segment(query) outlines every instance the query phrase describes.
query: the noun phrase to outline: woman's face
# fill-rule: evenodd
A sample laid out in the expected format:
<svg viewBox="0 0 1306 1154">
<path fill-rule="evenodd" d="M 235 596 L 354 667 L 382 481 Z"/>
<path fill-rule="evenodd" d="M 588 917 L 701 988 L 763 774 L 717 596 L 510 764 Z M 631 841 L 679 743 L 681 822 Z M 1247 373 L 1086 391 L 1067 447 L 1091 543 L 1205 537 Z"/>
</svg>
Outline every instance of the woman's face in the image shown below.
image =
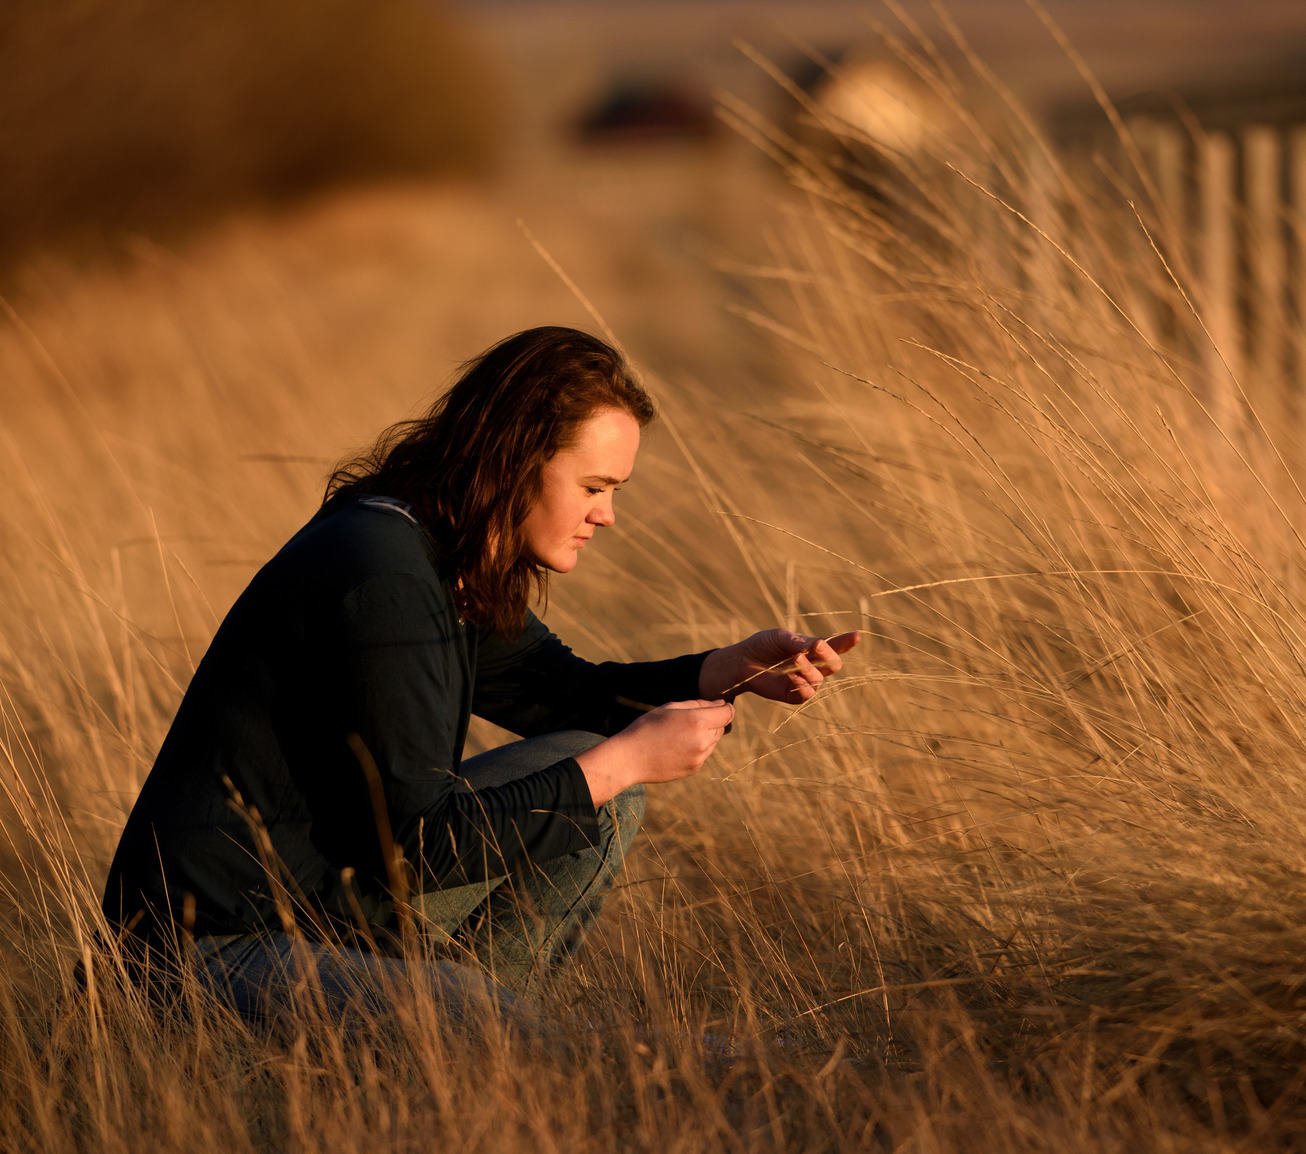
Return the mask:
<svg viewBox="0 0 1306 1154">
<path fill-rule="evenodd" d="M 598 527 L 614 523 L 613 491 L 630 477 L 640 440 L 640 426 L 628 412 L 613 408 L 600 409 L 582 425 L 574 442 L 547 461 L 543 468 L 541 494 L 525 519 L 523 553 L 527 558 L 552 571 L 565 574 L 576 566 L 579 552 Z"/>
</svg>

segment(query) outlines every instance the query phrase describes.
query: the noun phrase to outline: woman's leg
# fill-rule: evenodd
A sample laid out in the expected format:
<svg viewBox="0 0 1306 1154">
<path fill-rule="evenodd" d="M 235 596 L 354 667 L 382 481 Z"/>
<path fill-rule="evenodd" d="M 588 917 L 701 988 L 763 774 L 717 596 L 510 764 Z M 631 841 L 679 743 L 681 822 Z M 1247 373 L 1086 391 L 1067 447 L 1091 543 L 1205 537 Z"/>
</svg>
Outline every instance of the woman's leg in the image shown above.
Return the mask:
<svg viewBox="0 0 1306 1154">
<path fill-rule="evenodd" d="M 494 980 L 456 962 L 428 959 L 414 972 L 412 961 L 275 933 L 195 940 L 198 976 L 226 1003 L 248 1020 L 275 1024 L 294 1019 L 308 1005 L 319 1004 L 330 1020 L 364 1027 L 389 1013 L 392 983 L 428 982 L 455 1022 L 473 1024 L 490 1006 L 504 1022 L 530 1034 L 539 1028 L 530 1006 L 512 995 L 534 993 L 542 979 L 574 958 L 618 876 L 645 810 L 642 785 L 614 797 L 599 813 L 600 845 L 542 862 L 527 862 L 513 876 L 419 895 L 414 904 L 427 925 L 467 951 Z M 602 740 L 591 732 L 567 731 L 512 743 L 462 763 L 463 789 L 486 788 L 539 771 Z"/>
<path fill-rule="evenodd" d="M 417 905 L 428 924 L 448 934 L 457 944 L 470 952 L 499 982 L 520 993 L 533 994 L 542 979 L 573 960 L 614 884 L 644 814 L 644 787 L 636 785 L 603 806 L 599 813 L 600 845 L 546 861 L 526 863 L 511 876 L 482 884 L 420 895 Z M 583 731 L 564 731 L 511 743 L 468 760 L 460 767 L 465 789 L 493 787 L 533 773 L 597 744 L 603 738 Z"/>
<path fill-rule="evenodd" d="M 273 1026 L 291 1023 L 316 1010 L 348 1032 L 375 1027 L 389 1016 L 396 994 L 402 996 L 402 986 L 413 981 L 425 983 L 456 1025 L 474 1027 L 478 1021 L 494 1017 L 530 1035 L 535 1024 L 533 1009 L 504 988 L 468 967 L 433 959 L 419 963 L 274 932 L 225 938 L 198 938 L 195 942 L 197 977 L 221 999 L 247 1020 Z"/>
</svg>

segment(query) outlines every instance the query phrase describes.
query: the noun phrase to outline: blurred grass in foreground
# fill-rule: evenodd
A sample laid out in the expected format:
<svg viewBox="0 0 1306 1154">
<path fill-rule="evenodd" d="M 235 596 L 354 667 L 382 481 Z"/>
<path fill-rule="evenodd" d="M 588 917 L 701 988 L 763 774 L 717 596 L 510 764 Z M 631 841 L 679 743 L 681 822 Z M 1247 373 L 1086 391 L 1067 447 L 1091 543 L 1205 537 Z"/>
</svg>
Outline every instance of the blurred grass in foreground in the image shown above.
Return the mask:
<svg viewBox="0 0 1306 1154">
<path fill-rule="evenodd" d="M 1202 331 L 1126 205 L 1065 173 L 1020 122 L 1010 119 L 858 183 L 831 170 L 831 154 L 770 139 L 800 190 L 772 231 L 772 260 L 744 270 L 775 343 L 771 377 L 731 391 L 682 377 L 658 383 L 666 412 L 609 542 L 555 590 L 550 619 L 587 655 L 661 656 L 784 619 L 822 633 L 860 626 L 868 638 L 839 684 L 798 712 L 746 701 L 739 726 L 700 779 L 657 791 L 639 854 L 574 977 L 553 998 L 567 1045 L 538 1053 L 494 1035 L 471 1047 L 418 990 L 369 1045 L 348 1044 L 308 1006 L 296 1037 L 264 1039 L 200 1000 L 160 1022 L 115 980 L 115 962 L 92 943 L 105 858 L 213 622 L 256 564 L 308 515 L 331 457 L 410 405 L 421 349 L 331 322 L 386 301 L 386 258 L 327 285 L 298 242 L 211 252 L 203 274 L 165 261 L 54 293 L 0 333 L 5 378 L 0 649 L 10 853 L 0 1136 L 7 1149 L 403 1149 L 436 1143 L 469 1149 L 1254 1150 L 1294 1147 L 1303 1133 L 1304 674 L 1300 465 L 1291 410 L 1270 435 L 1254 414 L 1279 400 L 1254 396 L 1214 426 Z M 429 281 L 423 308 L 467 309 L 468 285 Z M 938 68 L 920 65 L 963 122 L 968 104 Z M 702 1032 L 733 1038 L 734 1060 L 701 1050 Z M 94 989 L 79 995 L 69 976 L 76 957 L 88 960 Z M 386 226 L 431 228 L 427 207 Z M 599 261 L 577 278 L 604 285 Z"/>
</svg>

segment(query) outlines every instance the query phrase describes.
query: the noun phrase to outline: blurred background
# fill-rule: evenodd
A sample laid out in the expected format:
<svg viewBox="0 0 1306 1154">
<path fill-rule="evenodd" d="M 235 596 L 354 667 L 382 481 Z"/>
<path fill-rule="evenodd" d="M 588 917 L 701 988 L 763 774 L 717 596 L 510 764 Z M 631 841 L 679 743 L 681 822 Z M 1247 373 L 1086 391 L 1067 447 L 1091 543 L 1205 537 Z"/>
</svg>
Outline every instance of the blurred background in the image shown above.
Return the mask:
<svg viewBox="0 0 1306 1154">
<path fill-rule="evenodd" d="M 537 181 L 560 165 L 580 177 L 602 153 L 658 151 L 665 169 L 699 148 L 743 164 L 757 157 L 719 129 L 713 101 L 724 90 L 784 124 L 792 113 L 782 88 L 741 48 L 750 45 L 804 90 L 819 95 L 833 86 L 827 66 L 869 75 L 888 55 L 877 33 L 885 22 L 910 41 L 893 8 L 870 2 L 753 0 L 479 1 L 364 0 L 224 0 L 204 6 L 136 0 L 112 5 L 94 0 L 15 0 L 2 15 L 3 238 L 10 247 L 78 229 L 161 228 L 248 200 L 278 201 L 330 185 L 418 174 L 476 174 Z M 1288 0 L 1253 0 L 1235 5 L 1213 0 L 1050 0 L 1045 7 L 1113 98 L 1168 97 L 1217 116 L 1252 102 L 1299 95 L 1306 52 L 1306 10 Z M 1088 90 L 1033 10 L 1017 0 L 958 0 L 941 8 L 1025 105 L 1045 119 L 1073 116 Z M 923 33 L 949 52 L 941 17 L 924 4 L 906 8 Z"/>
<path fill-rule="evenodd" d="M 333 269 L 369 258 L 420 297 L 432 280 L 477 286 L 454 302 L 460 357 L 505 330 L 568 312 L 568 297 L 515 222 L 520 219 L 564 267 L 576 271 L 633 349 L 665 371 L 734 372 L 739 350 L 722 355 L 719 306 L 748 291 L 721 273 L 722 261 L 758 258 L 765 246 L 763 222 L 789 194 L 780 164 L 719 116 L 721 100 L 734 119 L 743 105 L 800 140 L 812 127 L 808 98 L 892 151 L 926 150 L 950 128 L 941 105 L 893 49 L 920 36 L 957 62 L 956 37 L 927 4 L 898 9 L 869 2 L 488 0 L 218 0 L 202 5 L 165 0 L 12 0 L 0 15 L 0 269 L 11 300 L 34 302 L 51 275 L 45 253 L 80 262 L 139 264 L 145 250 L 194 253 L 195 236 L 240 219 L 274 247 L 298 234 Z M 1168 167 L 1162 177 L 1195 221 L 1205 212 L 1191 140 L 1193 124 L 1229 133 L 1228 199 L 1247 200 L 1258 171 L 1293 196 L 1291 127 L 1306 122 L 1306 8 L 1289 0 L 1150 0 L 1049 0 L 1046 10 L 1114 100 L 1119 100 Z M 1066 148 L 1094 150 L 1105 123 L 1087 84 L 1037 13 L 1019 0 L 957 0 L 940 9 L 1014 95 Z M 489 305 L 532 285 L 522 308 Z M 360 189 L 384 200 L 363 208 Z"/>
</svg>

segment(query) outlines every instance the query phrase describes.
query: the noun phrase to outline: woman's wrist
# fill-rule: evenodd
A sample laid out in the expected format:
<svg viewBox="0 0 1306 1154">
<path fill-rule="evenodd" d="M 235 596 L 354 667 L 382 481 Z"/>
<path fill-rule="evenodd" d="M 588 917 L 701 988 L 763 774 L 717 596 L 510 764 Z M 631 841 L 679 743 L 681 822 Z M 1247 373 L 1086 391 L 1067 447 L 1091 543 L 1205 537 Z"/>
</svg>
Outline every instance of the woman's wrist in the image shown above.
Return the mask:
<svg viewBox="0 0 1306 1154">
<path fill-rule="evenodd" d="M 738 685 L 740 678 L 738 674 L 737 646 L 733 645 L 710 651 L 705 658 L 699 672 L 699 692 L 702 699 L 710 701 L 721 700 L 732 702 L 741 691 Z"/>
<path fill-rule="evenodd" d="M 642 779 L 626 745 L 619 733 L 576 755 L 575 760 L 580 767 L 588 785 L 592 802 L 596 809 Z"/>
</svg>

